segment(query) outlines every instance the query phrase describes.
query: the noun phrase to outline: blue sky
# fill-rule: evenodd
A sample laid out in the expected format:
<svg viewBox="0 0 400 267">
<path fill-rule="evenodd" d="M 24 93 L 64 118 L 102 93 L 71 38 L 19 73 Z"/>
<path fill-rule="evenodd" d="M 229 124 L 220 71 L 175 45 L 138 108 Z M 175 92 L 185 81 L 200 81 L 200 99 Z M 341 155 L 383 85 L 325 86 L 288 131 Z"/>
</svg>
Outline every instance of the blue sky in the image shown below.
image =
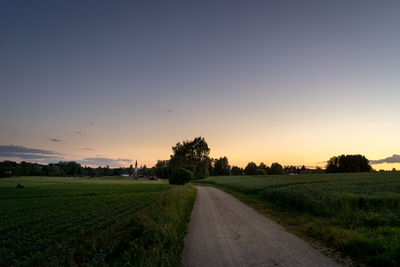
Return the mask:
<svg viewBox="0 0 400 267">
<path fill-rule="evenodd" d="M 1 114 L 0 145 L 13 145 L 58 152 L 66 159 L 102 158 L 139 160 L 151 166 L 158 159 L 168 159 L 172 145 L 179 141 L 201 135 L 209 142 L 213 156 L 227 156 L 233 164 L 242 165 L 249 161 L 272 163 L 316 165 L 334 155 L 344 153 L 361 153 L 374 160 L 383 159 L 400 151 L 400 146 L 397 140 L 399 125 L 400 67 L 399 2 L 394 1 L 125 1 L 1 1 L 0 6 L 0 110 Z"/>
</svg>

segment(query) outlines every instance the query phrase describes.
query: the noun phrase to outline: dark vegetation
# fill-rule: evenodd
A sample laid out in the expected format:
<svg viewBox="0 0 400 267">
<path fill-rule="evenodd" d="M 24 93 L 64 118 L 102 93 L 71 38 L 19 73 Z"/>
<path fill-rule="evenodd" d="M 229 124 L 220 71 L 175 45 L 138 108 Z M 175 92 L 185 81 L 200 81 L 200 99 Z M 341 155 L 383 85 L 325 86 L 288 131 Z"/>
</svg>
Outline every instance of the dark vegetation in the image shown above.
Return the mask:
<svg viewBox="0 0 400 267">
<path fill-rule="evenodd" d="M 179 168 L 175 170 L 174 170 L 169 180 L 170 185 L 171 184 L 182 185 L 189 182 L 194 179 L 194 176 L 192 172 L 184 168 Z"/>
<path fill-rule="evenodd" d="M 195 188 L 191 185 L 177 187 L 166 184 L 141 184 L 127 181 L 107 180 L 95 180 L 75 178 L 43 178 L 21 178 L 26 186 L 23 190 L 15 188 L 16 178 L 9 178 L 0 183 L 0 214 L 0 266 L 42 266 L 46 265 L 63 266 L 110 266 L 132 265 L 137 266 L 178 266 L 180 262 L 180 255 L 183 248 L 183 242 L 195 197 Z"/>
<path fill-rule="evenodd" d="M 333 157 L 329 160 L 327 164 L 326 171 L 328 173 L 336 173 L 357 172 L 370 172 L 372 169 L 367 158 L 365 156 L 359 155 L 340 155 L 342 156 Z"/>
<path fill-rule="evenodd" d="M 183 168 L 192 172 L 195 179 L 203 179 L 209 175 L 208 168 L 210 160 L 209 156 L 210 150 L 204 138 L 200 137 L 196 137 L 193 141 L 185 141 L 177 143 L 173 148 L 172 146 L 173 154 L 170 158 L 169 163 L 172 173 L 179 168 Z"/>
<path fill-rule="evenodd" d="M 41 164 L 24 162 L 18 163 L 9 161 L 0 162 L 0 178 L 16 176 L 29 176 L 74 177 L 80 177 L 89 176 L 93 177 L 110 176 L 119 176 L 122 174 L 127 174 L 132 175 L 134 171 L 132 166 L 125 168 L 122 167 L 118 168 L 110 168 L 110 166 L 93 168 L 87 166 L 83 166 L 80 164 L 73 161 L 65 162 L 51 163 L 47 165 Z M 140 175 L 146 175 L 150 176 L 155 174 L 155 168 L 147 168 L 145 164 L 139 170 Z"/>
<path fill-rule="evenodd" d="M 262 212 L 262 208 L 267 208 L 267 215 L 274 214 L 275 218 L 280 221 L 307 236 L 323 242 L 328 246 L 336 249 L 352 257 L 357 262 L 375 266 L 400 266 L 400 172 L 388 172 L 384 173 L 372 172 L 365 173 L 319 174 L 295 176 L 240 176 L 212 177 L 199 181 L 199 183 L 212 184 L 229 191 Z"/>
<path fill-rule="evenodd" d="M 316 173 L 368 172 L 373 170 L 370 165 L 368 159 L 361 155 L 344 155 L 332 157 L 327 163 L 325 171 L 318 167 L 311 169 L 305 167 L 289 166 L 284 167 L 278 163 L 272 163 L 270 167 L 262 162 L 258 165 L 250 161 L 244 169 L 237 166 L 230 166 L 227 157 L 222 157 L 213 159 L 209 157 L 210 149 L 204 138 L 200 137 L 196 137 L 191 141 L 185 141 L 177 143 L 172 149 L 173 154 L 171 155 L 169 160 L 158 160 L 156 164 L 151 168 L 147 168 L 146 165 L 139 167 L 139 175 L 150 176 L 167 179 L 178 169 L 183 168 L 193 173 L 193 179 L 203 179 L 209 176 L 244 175 L 280 175 L 289 174 L 294 175 Z M 93 168 L 71 161 L 67 162 L 51 163 L 46 165 L 24 162 L 18 163 L 10 161 L 0 162 L 0 177 L 23 176 L 47 176 L 80 177 L 89 176 L 93 177 L 110 176 L 118 176 L 125 174 L 132 176 L 134 172 L 132 165 L 127 168 L 109 168 L 109 166 Z"/>
</svg>

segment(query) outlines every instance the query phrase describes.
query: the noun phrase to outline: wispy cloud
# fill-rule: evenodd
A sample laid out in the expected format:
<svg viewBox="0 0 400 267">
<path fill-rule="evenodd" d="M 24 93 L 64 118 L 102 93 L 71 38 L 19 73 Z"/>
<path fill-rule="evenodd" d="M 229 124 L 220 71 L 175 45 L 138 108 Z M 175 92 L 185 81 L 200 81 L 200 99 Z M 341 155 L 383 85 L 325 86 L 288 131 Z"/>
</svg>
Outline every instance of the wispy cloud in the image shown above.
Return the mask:
<svg viewBox="0 0 400 267">
<path fill-rule="evenodd" d="M 31 148 L 21 146 L 9 145 L 0 145 L 0 160 L 11 160 L 28 161 L 42 163 L 52 163 L 66 160 L 63 155 L 54 151 L 41 149 Z M 103 157 L 90 157 L 80 160 L 75 161 L 84 165 L 101 166 L 120 167 L 132 163 L 132 159 L 118 158 L 116 159 Z M 82 148 L 85 150 L 93 150 L 95 149 L 89 148 Z"/>
<path fill-rule="evenodd" d="M 0 158 L 12 158 L 22 160 L 28 160 L 37 161 L 43 163 L 54 162 L 64 160 L 59 153 L 52 151 L 25 147 L 21 146 L 9 145 L 0 145 Z"/>
<path fill-rule="evenodd" d="M 86 147 L 81 149 L 89 151 L 95 150 L 92 148 L 88 148 Z"/>
<path fill-rule="evenodd" d="M 83 160 L 77 161 L 80 163 L 84 165 L 103 166 L 107 166 L 107 165 L 111 167 L 120 167 L 124 165 L 125 164 L 130 163 L 133 161 L 131 159 L 127 159 L 119 158 L 115 159 L 109 158 L 99 157 L 95 157 L 93 158 L 84 158 Z"/>
<path fill-rule="evenodd" d="M 384 159 L 376 160 L 370 160 L 370 163 L 373 164 L 391 163 L 400 163 L 400 155 L 396 154 L 393 154 L 393 155 Z"/>
<path fill-rule="evenodd" d="M 62 140 L 55 138 L 47 138 L 48 141 L 49 139 L 49 141 L 58 143 L 62 142 Z"/>
<path fill-rule="evenodd" d="M 159 112 L 170 113 L 174 111 L 173 109 L 169 108 L 167 109 L 157 110 L 157 112 Z"/>
<path fill-rule="evenodd" d="M 75 134 L 81 135 L 83 133 L 80 131 L 74 131 Z"/>
</svg>

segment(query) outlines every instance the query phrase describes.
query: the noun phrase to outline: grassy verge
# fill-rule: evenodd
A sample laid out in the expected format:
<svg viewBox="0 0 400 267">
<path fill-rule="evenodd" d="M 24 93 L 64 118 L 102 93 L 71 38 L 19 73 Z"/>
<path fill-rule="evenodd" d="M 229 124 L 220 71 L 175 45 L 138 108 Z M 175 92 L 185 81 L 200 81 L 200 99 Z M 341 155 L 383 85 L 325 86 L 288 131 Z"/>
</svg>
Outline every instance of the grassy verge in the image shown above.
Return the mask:
<svg viewBox="0 0 400 267">
<path fill-rule="evenodd" d="M 231 194 L 282 225 L 290 231 L 316 244 L 320 243 L 352 257 L 355 264 L 366 264 L 374 266 L 399 266 L 400 262 L 400 220 L 399 176 L 381 176 L 377 174 L 369 174 L 365 175 L 348 175 L 284 177 L 224 177 L 220 178 L 214 177 L 201 181 L 198 185 L 211 185 L 219 188 Z"/>
<path fill-rule="evenodd" d="M 164 192 L 151 204 L 136 214 L 134 221 L 135 227 L 130 229 L 126 238 L 117 244 L 114 244 L 115 249 L 107 260 L 114 266 L 128 265 L 139 266 L 180 266 L 183 247 L 183 243 L 196 195 L 196 189 L 191 185 L 175 186 L 171 190 Z"/>
</svg>

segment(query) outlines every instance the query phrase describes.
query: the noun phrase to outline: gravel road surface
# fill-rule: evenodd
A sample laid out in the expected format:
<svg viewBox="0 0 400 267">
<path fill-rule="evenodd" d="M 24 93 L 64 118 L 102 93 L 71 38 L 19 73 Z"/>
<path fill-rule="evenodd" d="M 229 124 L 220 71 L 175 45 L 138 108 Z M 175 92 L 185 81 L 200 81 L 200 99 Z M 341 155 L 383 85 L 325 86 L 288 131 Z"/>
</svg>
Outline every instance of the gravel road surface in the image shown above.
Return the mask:
<svg viewBox="0 0 400 267">
<path fill-rule="evenodd" d="M 215 188 L 199 186 L 197 195 L 189 226 L 189 232 L 185 239 L 182 266 L 202 266 L 206 267 L 217 266 L 339 266 L 335 261 L 324 255 L 318 250 L 312 247 L 305 241 L 286 231 L 278 224 L 265 217 L 232 196 Z"/>
</svg>

